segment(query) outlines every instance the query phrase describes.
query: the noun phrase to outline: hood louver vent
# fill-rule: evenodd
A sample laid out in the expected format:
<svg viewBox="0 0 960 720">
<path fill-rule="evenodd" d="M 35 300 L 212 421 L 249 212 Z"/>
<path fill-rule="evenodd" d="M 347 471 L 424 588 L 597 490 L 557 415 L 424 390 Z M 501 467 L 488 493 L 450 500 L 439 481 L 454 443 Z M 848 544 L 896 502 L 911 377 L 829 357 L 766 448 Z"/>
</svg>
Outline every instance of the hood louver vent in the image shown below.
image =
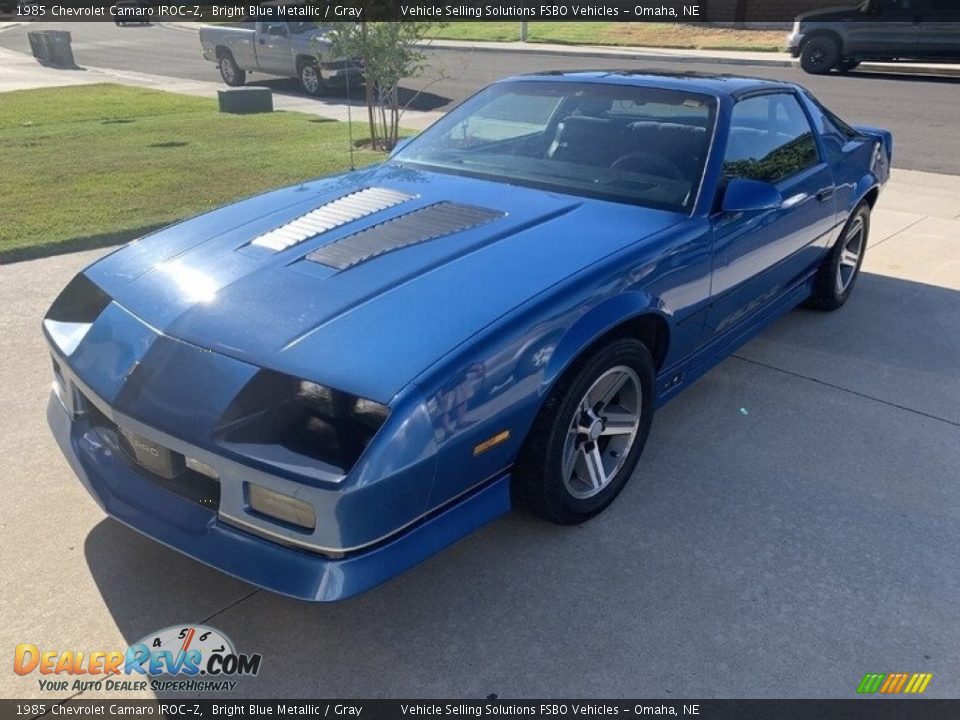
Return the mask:
<svg viewBox="0 0 960 720">
<path fill-rule="evenodd" d="M 441 202 L 386 221 L 373 227 L 363 230 L 322 247 L 307 255 L 307 259 L 338 270 L 343 270 L 389 252 L 472 228 L 504 216 L 501 212 L 449 202 Z"/>
<path fill-rule="evenodd" d="M 276 251 L 280 251 L 347 223 L 389 208 L 411 199 L 410 195 L 384 188 L 369 188 L 345 196 L 324 205 L 294 220 L 264 234 L 254 239 L 250 244 Z"/>
</svg>

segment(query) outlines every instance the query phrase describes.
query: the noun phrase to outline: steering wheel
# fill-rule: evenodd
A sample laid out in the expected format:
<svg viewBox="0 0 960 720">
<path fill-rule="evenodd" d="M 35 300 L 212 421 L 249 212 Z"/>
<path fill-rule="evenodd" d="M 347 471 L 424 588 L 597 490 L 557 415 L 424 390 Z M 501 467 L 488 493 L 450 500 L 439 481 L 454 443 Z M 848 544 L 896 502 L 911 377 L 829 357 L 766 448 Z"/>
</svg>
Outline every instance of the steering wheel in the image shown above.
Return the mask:
<svg viewBox="0 0 960 720">
<path fill-rule="evenodd" d="M 660 176 L 673 180 L 684 180 L 683 174 L 678 166 L 662 154 L 649 151 L 635 151 L 620 157 L 611 165 L 611 169 L 617 169 L 631 171 Z"/>
</svg>

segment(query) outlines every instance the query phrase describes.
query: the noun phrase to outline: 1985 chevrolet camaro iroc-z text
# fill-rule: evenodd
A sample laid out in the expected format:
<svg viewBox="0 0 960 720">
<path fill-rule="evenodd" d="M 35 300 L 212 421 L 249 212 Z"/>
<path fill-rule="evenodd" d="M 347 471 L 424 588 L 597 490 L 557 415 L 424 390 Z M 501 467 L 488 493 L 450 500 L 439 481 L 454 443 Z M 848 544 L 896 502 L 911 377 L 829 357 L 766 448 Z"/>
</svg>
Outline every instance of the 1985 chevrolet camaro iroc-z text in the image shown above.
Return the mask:
<svg viewBox="0 0 960 720">
<path fill-rule="evenodd" d="M 864 257 L 872 208 L 888 176 L 893 142 L 887 131 L 847 125 L 796 84 L 736 77 L 618 72 L 575 72 L 514 77 L 487 87 L 376 166 L 271 192 L 187 220 L 116 250 L 73 278 L 42 321 L 56 376 L 47 416 L 59 444 L 85 486 L 108 514 L 153 539 L 244 580 L 296 598 L 333 601 L 364 591 L 442 549 L 519 502 L 554 523 L 580 523 L 602 511 L 626 485 L 640 458 L 656 409 L 760 330 L 802 302 L 822 311 L 839 308 L 850 296 Z"/>
</svg>

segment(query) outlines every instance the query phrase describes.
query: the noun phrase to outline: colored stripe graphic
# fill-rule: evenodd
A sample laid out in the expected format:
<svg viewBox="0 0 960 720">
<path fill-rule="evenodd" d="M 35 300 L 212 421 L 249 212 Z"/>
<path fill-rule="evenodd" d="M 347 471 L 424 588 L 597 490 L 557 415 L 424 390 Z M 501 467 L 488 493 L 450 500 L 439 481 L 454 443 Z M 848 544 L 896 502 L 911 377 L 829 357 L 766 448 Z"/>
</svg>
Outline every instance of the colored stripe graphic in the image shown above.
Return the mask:
<svg viewBox="0 0 960 720">
<path fill-rule="evenodd" d="M 915 694 L 919 694 L 923 693 L 932 678 L 932 674 L 928 673 L 914 673 L 907 685 L 904 691 L 906 693 Z"/>
<path fill-rule="evenodd" d="M 866 673 L 857 688 L 857 693 L 866 694 L 880 693 L 887 694 L 923 694 L 933 677 L 932 673 Z"/>
<path fill-rule="evenodd" d="M 876 693 L 880 687 L 886 675 L 885 674 L 871 673 L 866 673 L 857 689 L 857 693 Z"/>
</svg>

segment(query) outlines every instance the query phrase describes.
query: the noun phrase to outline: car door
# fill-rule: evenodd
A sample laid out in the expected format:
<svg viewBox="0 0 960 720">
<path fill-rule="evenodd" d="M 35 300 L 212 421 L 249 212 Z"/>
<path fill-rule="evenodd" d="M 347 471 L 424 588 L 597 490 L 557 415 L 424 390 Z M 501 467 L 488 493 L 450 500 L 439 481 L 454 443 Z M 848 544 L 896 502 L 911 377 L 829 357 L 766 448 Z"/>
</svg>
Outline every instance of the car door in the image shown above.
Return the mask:
<svg viewBox="0 0 960 720">
<path fill-rule="evenodd" d="M 920 18 L 925 0 L 873 0 L 868 8 L 869 14 L 865 21 L 854 20 L 847 25 L 848 41 L 844 54 L 860 58 L 877 57 L 881 58 L 912 57 L 916 55 L 920 34 Z"/>
<path fill-rule="evenodd" d="M 287 76 L 295 76 L 296 74 L 293 63 L 290 34 L 286 22 L 261 22 L 258 28 L 256 40 L 257 45 L 256 50 L 259 69 L 263 72 L 271 74 Z"/>
<path fill-rule="evenodd" d="M 724 181 L 740 178 L 770 183 L 778 189 L 783 199 L 780 207 L 760 211 L 733 213 L 716 212 L 712 217 L 714 263 L 711 288 L 711 305 L 707 315 L 707 339 L 724 332 L 768 303 L 815 267 L 830 242 L 836 220 L 835 186 L 831 168 L 825 159 L 806 112 L 792 92 L 775 92 L 749 96 L 739 100 L 732 109 L 723 167 Z"/>
<path fill-rule="evenodd" d="M 931 0 L 931 5 L 922 17 L 918 56 L 929 58 L 939 58 L 960 59 L 960 0 Z"/>
</svg>

